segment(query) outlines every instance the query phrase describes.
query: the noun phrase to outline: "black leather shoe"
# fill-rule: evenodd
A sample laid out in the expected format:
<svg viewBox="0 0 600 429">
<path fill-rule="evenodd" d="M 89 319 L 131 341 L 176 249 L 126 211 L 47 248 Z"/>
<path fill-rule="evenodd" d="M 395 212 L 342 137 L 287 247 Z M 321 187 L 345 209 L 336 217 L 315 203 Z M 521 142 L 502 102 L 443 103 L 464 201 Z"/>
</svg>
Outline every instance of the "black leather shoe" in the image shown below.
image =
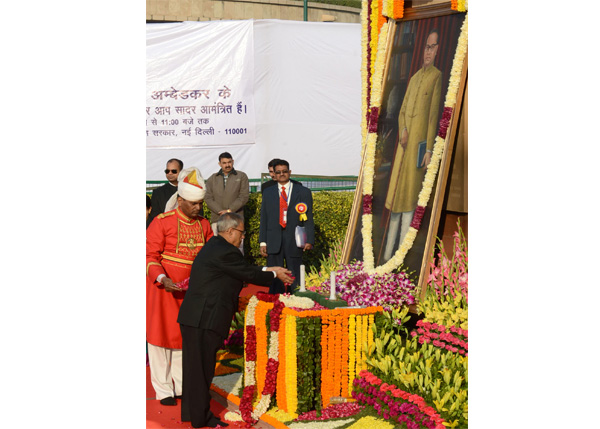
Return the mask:
<svg viewBox="0 0 600 429">
<path fill-rule="evenodd" d="M 176 394 L 175 399 L 182 399 L 182 395 L 177 395 Z"/>
<path fill-rule="evenodd" d="M 160 404 L 162 405 L 166 405 L 171 406 L 177 405 L 177 402 L 175 398 L 173 397 L 168 397 L 160 400 Z"/>
<path fill-rule="evenodd" d="M 230 425 L 226 423 L 215 417 L 211 417 L 211 419 L 207 422 L 206 426 L 208 427 L 215 428 L 220 425 L 222 427 L 226 427 Z"/>
</svg>

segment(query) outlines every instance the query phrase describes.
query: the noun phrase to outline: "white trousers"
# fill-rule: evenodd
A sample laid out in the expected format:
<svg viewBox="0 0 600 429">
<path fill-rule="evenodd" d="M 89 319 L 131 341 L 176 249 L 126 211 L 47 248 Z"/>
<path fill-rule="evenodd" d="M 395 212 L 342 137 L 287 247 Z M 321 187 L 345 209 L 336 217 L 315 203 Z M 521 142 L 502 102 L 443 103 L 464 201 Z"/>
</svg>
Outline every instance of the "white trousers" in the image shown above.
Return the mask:
<svg viewBox="0 0 600 429">
<path fill-rule="evenodd" d="M 157 346 L 148 343 L 148 353 L 151 376 L 151 382 L 156 394 L 156 399 L 159 400 L 169 397 L 178 396 L 182 394 L 182 349 L 170 349 Z"/>
<path fill-rule="evenodd" d="M 396 213 L 392 212 L 390 216 L 390 220 L 388 228 L 387 239 L 384 255 L 384 263 L 390 260 L 396 248 L 395 243 L 398 236 L 398 230 L 400 225 L 400 230 L 398 246 L 399 247 L 404 239 L 412 220 L 415 211 L 414 210 L 410 212 L 400 212 Z"/>
<path fill-rule="evenodd" d="M 215 222 L 216 223 L 211 223 L 211 225 L 214 235 L 217 236 L 218 234 L 217 227 L 217 223 Z M 244 254 L 244 240 L 242 237 L 242 240 L 239 247 L 238 247 L 242 254 L 243 256 Z"/>
</svg>

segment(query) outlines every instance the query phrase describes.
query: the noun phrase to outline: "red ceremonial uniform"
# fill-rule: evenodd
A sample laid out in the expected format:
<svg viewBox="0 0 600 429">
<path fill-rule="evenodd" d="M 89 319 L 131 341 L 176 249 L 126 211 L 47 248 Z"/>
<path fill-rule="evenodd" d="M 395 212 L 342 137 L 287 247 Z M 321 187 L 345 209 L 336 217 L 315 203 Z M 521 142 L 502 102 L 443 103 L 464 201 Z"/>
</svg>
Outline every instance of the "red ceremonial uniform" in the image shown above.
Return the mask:
<svg viewBox="0 0 600 429">
<path fill-rule="evenodd" d="M 146 310 L 147 342 L 153 345 L 166 348 L 182 349 L 182 341 L 180 329 L 177 319 L 179 310 L 186 292 L 166 292 L 163 285 L 155 281 L 160 274 L 164 274 L 175 283 L 181 282 L 190 276 L 191 267 L 195 257 L 205 243 L 213 234 L 210 224 L 205 218 L 201 217 L 194 219 L 187 217 L 178 208 L 157 216 L 151 223 L 146 232 L 147 237 L 146 250 L 147 264 L 146 268 L 147 280 L 147 302 Z"/>
</svg>

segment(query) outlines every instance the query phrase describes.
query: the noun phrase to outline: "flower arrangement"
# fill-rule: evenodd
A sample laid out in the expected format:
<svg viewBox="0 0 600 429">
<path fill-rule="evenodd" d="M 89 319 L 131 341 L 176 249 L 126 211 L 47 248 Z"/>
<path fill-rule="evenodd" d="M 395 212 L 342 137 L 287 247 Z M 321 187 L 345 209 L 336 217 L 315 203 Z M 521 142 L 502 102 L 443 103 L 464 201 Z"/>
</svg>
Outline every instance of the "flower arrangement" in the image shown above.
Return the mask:
<svg viewBox="0 0 600 429">
<path fill-rule="evenodd" d="M 348 402 L 346 403 L 334 404 L 324 409 L 319 413 L 315 410 L 314 410 L 300 414 L 294 421 L 321 421 L 339 418 L 345 418 L 353 416 L 360 412 L 365 407 L 355 402 Z"/>
<path fill-rule="evenodd" d="M 392 384 L 385 383 L 370 372 L 363 370 L 354 382 L 355 389 L 352 396 L 356 398 L 359 404 L 367 404 L 373 407 L 379 415 L 383 416 L 387 420 L 392 420 L 400 424 L 404 424 L 409 429 L 417 429 L 421 428 L 436 429 L 445 429 L 444 420 L 436 411 L 433 407 L 427 405 L 424 399 L 418 395 L 409 393 L 404 391 Z"/>
<path fill-rule="evenodd" d="M 466 356 L 468 356 L 468 331 L 454 326 L 448 328 L 444 326 L 419 320 L 417 323 L 418 330 L 411 332 L 412 337 L 418 337 L 419 344 L 427 343 L 431 342 L 435 346 L 456 353 Z"/>
<path fill-rule="evenodd" d="M 406 324 L 408 317 L 406 310 L 385 312 L 377 316 L 373 329 L 375 340 L 369 351 L 367 362 L 372 373 L 389 383 L 400 387 L 407 392 L 418 395 L 434 407 L 443 419 L 447 427 L 464 426 L 468 425 L 468 337 L 467 322 L 468 306 L 462 294 L 468 295 L 468 287 L 466 281 L 462 283 L 458 280 L 460 276 L 450 276 L 451 282 L 434 287 L 440 276 L 429 276 L 429 283 L 425 299 L 419 303 L 419 308 L 423 313 L 423 319 L 416 322 L 416 330 L 407 335 Z M 453 271 L 467 273 L 466 263 L 467 259 L 466 243 L 458 224 L 458 232 L 455 236 L 455 260 L 466 265 Z M 437 267 L 448 267 L 450 260 L 442 250 L 436 263 L 431 262 L 432 272 Z"/>
<path fill-rule="evenodd" d="M 343 244 L 341 239 L 336 239 L 327 256 L 323 256 L 318 263 L 320 267 L 318 271 L 314 266 L 309 267 L 309 272 L 305 279 L 306 289 L 312 291 L 322 293 L 321 288 L 321 283 L 323 278 L 329 278 L 332 271 L 337 271 L 342 264 L 342 246 Z"/>
<path fill-rule="evenodd" d="M 335 277 L 336 288 L 339 298 L 347 302 L 349 306 L 380 306 L 387 310 L 413 304 L 415 303 L 415 285 L 405 272 L 375 274 L 369 275 L 364 270 L 364 264 L 361 260 L 341 267 Z M 321 281 L 318 290 L 322 293 L 329 294 L 330 288 L 330 280 Z"/>
<path fill-rule="evenodd" d="M 459 328 L 466 331 L 468 327 L 468 252 L 466 240 L 460 224 L 457 222 L 457 230 L 453 236 L 453 256 L 449 257 L 443 247 L 443 242 L 438 241 L 437 261 L 432 259 L 429 263 L 430 273 L 428 277 L 428 287 L 424 298 L 419 304 L 419 309 L 424 315 L 424 321 L 440 325 Z"/>
<path fill-rule="evenodd" d="M 288 333 L 296 336 L 296 372 L 301 375 L 296 377 L 297 408 L 288 400 L 288 408 L 284 411 L 301 413 L 314 410 L 319 413 L 321 406 L 325 408 L 330 405 L 330 399 L 335 396 L 348 396 L 351 385 L 355 374 L 366 366 L 366 353 L 364 349 L 373 342 L 373 336 L 368 334 L 374 321 L 374 315 L 382 311 L 382 307 L 372 307 L 359 309 L 341 308 L 330 310 L 319 310 L 297 311 L 286 307 L 283 311 L 283 316 L 296 318 L 297 330 L 290 332 L 286 329 L 286 343 L 289 343 Z M 287 386 L 282 386 L 286 391 L 287 396 L 294 394 L 294 383 L 288 382 Z M 359 328 L 354 327 L 354 332 L 350 330 L 350 326 L 355 324 L 350 320 L 359 320 Z M 290 358 L 286 355 L 286 369 Z M 314 397 L 310 392 L 311 388 L 315 393 Z M 301 341 L 299 337 L 307 337 Z M 292 359 L 291 366 L 295 363 Z"/>
<path fill-rule="evenodd" d="M 438 298 L 449 295 L 455 297 L 459 294 L 465 299 L 465 303 L 468 303 L 468 256 L 467 245 L 465 237 L 459 222 L 457 224 L 457 230 L 453 235 L 453 253 L 451 259 L 447 254 L 444 248 L 442 240 L 438 242 L 437 263 L 430 261 L 428 282 Z"/>
</svg>

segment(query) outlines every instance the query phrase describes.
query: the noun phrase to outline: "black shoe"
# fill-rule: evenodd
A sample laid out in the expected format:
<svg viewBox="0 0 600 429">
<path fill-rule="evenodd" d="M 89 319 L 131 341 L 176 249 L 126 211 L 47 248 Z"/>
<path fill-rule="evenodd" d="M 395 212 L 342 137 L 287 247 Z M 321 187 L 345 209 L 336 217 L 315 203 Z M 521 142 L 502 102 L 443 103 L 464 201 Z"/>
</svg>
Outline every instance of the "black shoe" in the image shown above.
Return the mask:
<svg viewBox="0 0 600 429">
<path fill-rule="evenodd" d="M 215 428 L 219 425 L 222 427 L 226 427 L 230 425 L 226 423 L 215 417 L 211 417 L 207 423 L 206 426 L 208 427 Z"/>
<path fill-rule="evenodd" d="M 176 394 L 175 399 L 182 399 L 182 395 L 177 395 Z"/>
<path fill-rule="evenodd" d="M 168 397 L 160 400 L 161 405 L 165 405 L 172 406 L 177 405 L 177 402 L 174 397 Z"/>
</svg>

